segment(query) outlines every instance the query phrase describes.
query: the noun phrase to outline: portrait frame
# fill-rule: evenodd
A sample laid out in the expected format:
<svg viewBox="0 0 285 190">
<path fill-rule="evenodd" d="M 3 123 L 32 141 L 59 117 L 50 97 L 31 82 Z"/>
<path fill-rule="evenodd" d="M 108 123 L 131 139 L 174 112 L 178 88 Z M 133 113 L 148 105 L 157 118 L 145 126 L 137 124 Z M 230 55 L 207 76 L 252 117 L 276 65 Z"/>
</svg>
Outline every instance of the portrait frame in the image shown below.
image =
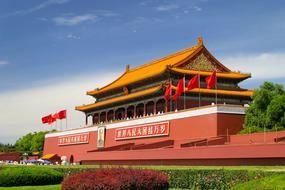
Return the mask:
<svg viewBox="0 0 285 190">
<path fill-rule="evenodd" d="M 104 148 L 105 142 L 105 136 L 106 126 L 98 126 L 97 135 L 97 148 Z"/>
</svg>

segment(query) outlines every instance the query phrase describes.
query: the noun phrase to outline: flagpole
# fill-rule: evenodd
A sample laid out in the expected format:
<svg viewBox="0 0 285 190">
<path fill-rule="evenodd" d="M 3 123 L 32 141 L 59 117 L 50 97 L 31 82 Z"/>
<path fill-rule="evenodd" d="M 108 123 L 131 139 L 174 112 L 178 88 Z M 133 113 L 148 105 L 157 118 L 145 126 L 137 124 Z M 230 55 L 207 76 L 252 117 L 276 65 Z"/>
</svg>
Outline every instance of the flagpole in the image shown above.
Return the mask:
<svg viewBox="0 0 285 190">
<path fill-rule="evenodd" d="M 199 81 L 198 85 L 199 89 L 199 108 L 201 106 L 201 102 L 200 91 L 200 70 L 198 70 L 198 77 Z"/>
<path fill-rule="evenodd" d="M 216 93 L 216 98 L 215 96 L 216 100 L 216 106 L 217 104 L 217 69 L 215 67 L 216 75 L 215 79 L 216 79 L 215 83 Z"/>
<path fill-rule="evenodd" d="M 172 82 L 170 77 L 170 113 L 172 110 Z"/>
<path fill-rule="evenodd" d="M 185 87 L 185 73 L 184 75 L 183 84 L 184 98 L 184 111 L 186 107 L 186 100 Z"/>
</svg>

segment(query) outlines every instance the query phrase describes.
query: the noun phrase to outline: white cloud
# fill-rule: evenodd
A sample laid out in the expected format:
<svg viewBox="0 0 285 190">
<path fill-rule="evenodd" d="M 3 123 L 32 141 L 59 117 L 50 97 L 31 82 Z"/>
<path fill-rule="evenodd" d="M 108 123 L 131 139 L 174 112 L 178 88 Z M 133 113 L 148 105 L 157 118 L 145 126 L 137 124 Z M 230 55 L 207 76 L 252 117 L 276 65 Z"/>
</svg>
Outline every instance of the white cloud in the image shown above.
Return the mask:
<svg viewBox="0 0 285 190">
<path fill-rule="evenodd" d="M 194 10 L 199 12 L 203 10 L 201 9 L 203 8 L 196 6 L 193 7 Z"/>
<path fill-rule="evenodd" d="M 54 21 L 57 25 L 62 25 L 71 26 L 79 24 L 85 22 L 93 22 L 97 20 L 98 20 L 98 16 L 97 16 L 93 14 L 83 14 L 85 15 L 69 16 L 62 16 L 56 17 L 53 19 Z"/>
<path fill-rule="evenodd" d="M 108 10 L 96 10 L 91 12 L 98 16 L 105 17 L 112 17 L 119 16 L 119 14 L 115 12 Z"/>
<path fill-rule="evenodd" d="M 184 14 L 188 14 L 189 12 L 189 10 L 184 10 L 183 12 Z"/>
<path fill-rule="evenodd" d="M 100 87 L 114 80 L 119 75 L 109 72 L 111 73 L 95 73 L 89 77 L 84 77 L 80 76 L 69 80 L 59 81 L 55 84 L 34 88 L 5 92 L 0 94 L 0 103 L 1 107 L 0 112 L 0 142 L 12 142 L 23 135 L 31 132 L 51 129 L 51 127 L 47 125 L 43 125 L 41 122 L 41 117 L 64 109 L 68 109 L 68 124 L 69 128 L 75 128 L 85 124 L 84 114 L 74 109 L 77 106 L 94 102 L 94 98 L 86 95 L 86 91 L 94 89 L 96 87 Z M 63 126 L 65 126 L 65 121 L 63 121 Z"/>
<path fill-rule="evenodd" d="M 66 38 L 71 39 L 77 40 L 81 39 L 80 36 L 75 35 L 71 34 L 68 34 L 66 37 Z"/>
<path fill-rule="evenodd" d="M 179 6 L 174 4 L 169 4 L 167 5 L 161 5 L 157 7 L 156 8 L 157 11 L 169 11 L 179 8 Z"/>
<path fill-rule="evenodd" d="M 252 73 L 252 78 L 255 79 L 285 78 L 285 53 L 261 53 L 263 54 L 253 55 L 243 55 L 230 57 L 226 57 L 222 59 L 221 60 L 222 63 L 228 67 L 233 70 L 240 70 L 241 72 L 245 72 Z"/>
<path fill-rule="evenodd" d="M 9 63 L 9 62 L 5 60 L 0 60 L 0 65 L 10 64 Z"/>
<path fill-rule="evenodd" d="M 32 13 L 40 10 L 53 5 L 57 5 L 66 3 L 70 1 L 71 0 L 49 0 L 45 1 L 35 6 L 28 9 L 18 10 L 14 12 L 8 14 L 3 17 L 5 17 L 21 15 L 24 15 Z"/>
</svg>

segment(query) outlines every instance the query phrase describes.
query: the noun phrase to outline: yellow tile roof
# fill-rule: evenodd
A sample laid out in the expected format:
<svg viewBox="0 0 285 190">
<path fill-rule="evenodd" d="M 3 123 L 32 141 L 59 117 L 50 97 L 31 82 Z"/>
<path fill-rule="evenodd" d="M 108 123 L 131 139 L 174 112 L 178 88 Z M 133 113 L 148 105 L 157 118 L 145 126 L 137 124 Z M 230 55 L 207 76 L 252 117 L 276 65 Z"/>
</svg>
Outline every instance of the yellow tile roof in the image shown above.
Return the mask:
<svg viewBox="0 0 285 190">
<path fill-rule="evenodd" d="M 226 95 L 239 96 L 250 97 L 252 96 L 254 91 L 250 90 L 239 91 L 227 90 L 217 90 L 217 94 L 222 95 Z M 215 94 L 216 92 L 216 90 L 214 89 L 207 89 L 201 88 L 200 91 L 200 93 L 202 93 Z M 195 93 L 199 93 L 199 89 L 194 89 L 188 92 L 192 93 L 191 92 Z"/>
<path fill-rule="evenodd" d="M 217 77 L 222 78 L 240 79 L 245 79 L 251 77 L 251 74 L 245 73 L 234 72 L 222 73 L 217 72 Z M 212 72 L 203 71 L 189 70 L 178 68 L 170 68 L 170 70 L 175 72 L 185 74 L 189 74 L 193 75 L 200 74 L 202 76 L 208 76 L 212 74 Z"/>
<path fill-rule="evenodd" d="M 86 105 L 78 106 L 75 109 L 79 111 L 85 111 L 96 108 L 101 106 L 108 105 L 114 103 L 121 102 L 127 100 L 132 99 L 143 96 L 155 93 L 156 92 L 162 88 L 162 85 L 158 85 L 160 86 L 153 87 L 145 90 L 140 91 L 117 97 L 103 101 L 102 101 L 95 103 Z"/>
<path fill-rule="evenodd" d="M 144 90 L 136 92 L 126 95 L 114 98 L 99 102 L 96 103 L 79 106 L 78 105 L 75 109 L 79 111 L 86 111 L 99 107 L 109 105 L 113 103 L 116 103 L 124 101 L 143 96 L 155 93 L 156 92 L 161 89 L 162 89 L 162 85 L 161 85 L 154 87 Z M 237 91 L 229 90 L 217 90 L 217 94 L 222 95 L 231 95 L 236 96 L 251 97 L 253 93 L 253 91 L 251 90 Z M 199 93 L 199 92 L 203 94 L 215 94 L 216 92 L 216 90 L 214 89 L 196 88 L 186 93 Z M 172 86 L 172 90 L 176 90 L 176 86 Z"/>
<path fill-rule="evenodd" d="M 196 88 L 189 91 L 186 91 L 186 93 L 196 93 L 211 94 L 215 94 L 217 93 L 219 95 L 229 95 L 236 96 L 251 97 L 253 95 L 254 91 L 252 90 L 245 90 L 237 91 L 231 90 L 211 89 L 202 88 L 198 89 L 200 88 Z M 176 90 L 176 87 L 174 86 L 172 86 L 172 89 Z"/>
<path fill-rule="evenodd" d="M 41 159 L 47 160 L 52 158 L 53 157 L 58 155 L 56 154 L 48 154 L 44 155 Z"/>
<path fill-rule="evenodd" d="M 87 92 L 88 95 L 95 95 L 113 89 L 125 86 L 126 85 L 146 79 L 147 78 L 152 77 L 158 75 L 162 73 L 169 67 L 179 64 L 193 55 L 197 52 L 204 47 L 201 43 L 197 45 L 192 47 L 181 51 L 171 55 L 163 58 L 135 68 L 125 72 L 123 75 L 118 78 L 118 79 L 102 88 L 90 91 Z"/>
</svg>

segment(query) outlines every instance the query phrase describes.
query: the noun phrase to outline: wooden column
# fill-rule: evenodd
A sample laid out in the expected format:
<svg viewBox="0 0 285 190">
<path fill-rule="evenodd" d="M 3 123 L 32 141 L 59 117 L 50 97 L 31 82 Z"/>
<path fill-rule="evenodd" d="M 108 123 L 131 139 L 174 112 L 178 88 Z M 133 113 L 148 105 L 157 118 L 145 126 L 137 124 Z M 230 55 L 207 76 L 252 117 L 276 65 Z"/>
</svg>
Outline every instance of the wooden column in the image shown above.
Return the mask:
<svg viewBox="0 0 285 190">
<path fill-rule="evenodd" d="M 156 105 L 157 101 L 154 101 L 154 103 L 153 114 L 156 114 L 156 107 L 157 103 Z"/>
<path fill-rule="evenodd" d="M 86 115 L 86 127 L 88 124 L 88 115 Z M 93 121 L 93 118 L 92 119 Z"/>
<path fill-rule="evenodd" d="M 125 107 L 124 119 L 125 118 L 127 118 L 127 107 Z"/>
<path fill-rule="evenodd" d="M 144 101 L 144 114 L 142 115 L 146 116 L 147 115 L 146 112 L 146 103 Z"/>
<path fill-rule="evenodd" d="M 134 105 L 134 109 L 133 116 L 135 119 L 136 115 L 136 106 L 138 105 Z"/>
<path fill-rule="evenodd" d="M 165 100 L 164 107 L 164 112 L 167 113 L 168 111 L 168 100 Z"/>
</svg>

